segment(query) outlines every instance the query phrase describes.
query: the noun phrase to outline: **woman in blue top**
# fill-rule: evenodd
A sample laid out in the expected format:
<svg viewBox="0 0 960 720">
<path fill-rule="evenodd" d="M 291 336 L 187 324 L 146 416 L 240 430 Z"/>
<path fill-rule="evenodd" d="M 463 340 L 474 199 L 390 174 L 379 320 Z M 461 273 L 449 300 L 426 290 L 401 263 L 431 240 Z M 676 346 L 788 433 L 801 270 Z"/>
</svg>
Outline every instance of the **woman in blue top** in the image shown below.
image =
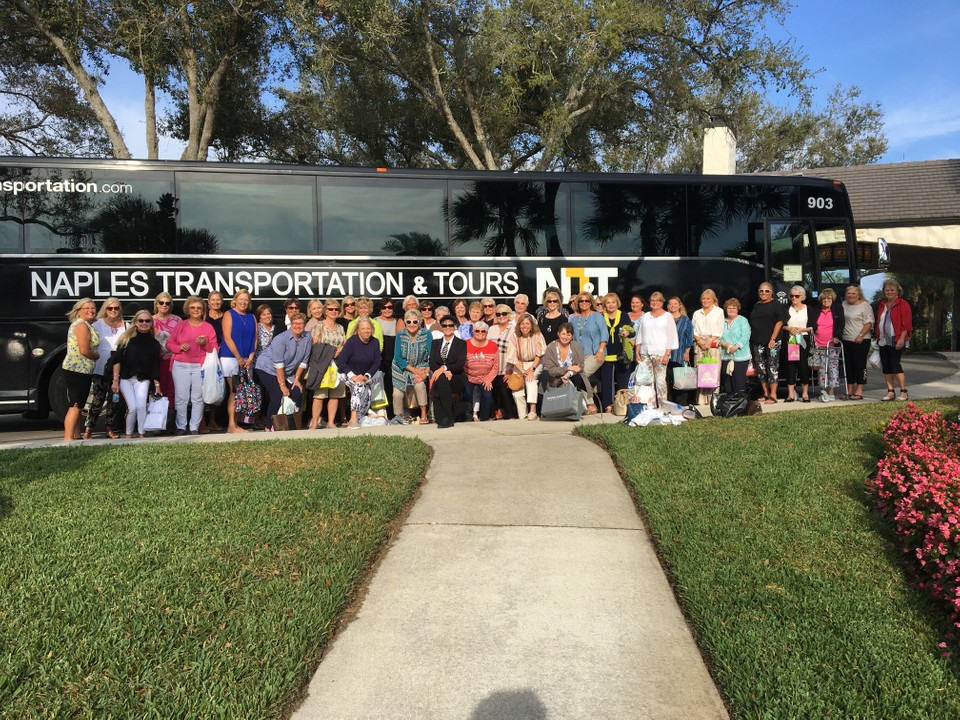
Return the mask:
<svg viewBox="0 0 960 720">
<path fill-rule="evenodd" d="M 691 404 L 694 400 L 692 390 L 678 390 L 674 389 L 673 369 L 681 366 L 690 364 L 694 338 L 692 322 L 683 303 L 679 297 L 673 296 L 668 301 L 667 310 L 675 320 L 678 338 L 678 349 L 671 351 L 667 374 L 668 396 L 674 402 L 684 405 Z"/>
<path fill-rule="evenodd" d="M 430 350 L 432 342 L 432 333 L 422 328 L 422 316 L 419 310 L 410 310 L 404 313 L 405 328 L 396 335 L 392 370 L 394 414 L 407 416 L 412 409 L 404 408 L 406 388 L 412 387 L 420 410 L 420 423 L 428 423 L 427 406 L 427 380 L 430 375 Z"/>
<path fill-rule="evenodd" d="M 750 344 L 751 328 L 747 319 L 739 314 L 741 304 L 737 298 L 730 298 L 724 304 L 725 321 L 719 343 L 721 351 L 721 367 L 722 371 L 721 382 L 722 391 L 728 393 L 746 391 L 746 375 L 751 355 Z"/>
<path fill-rule="evenodd" d="M 229 396 L 227 400 L 228 432 L 241 433 L 247 431 L 235 423 L 235 378 L 241 371 L 249 373 L 253 372 L 253 365 L 256 349 L 257 327 L 256 319 L 249 311 L 251 300 L 250 292 L 245 289 L 240 289 L 235 294 L 231 302 L 231 309 L 224 314 L 222 319 L 223 339 L 219 352 L 223 374 L 229 388 Z"/>
<path fill-rule="evenodd" d="M 585 357 L 584 362 L 584 371 L 588 377 L 592 378 L 603 364 L 607 342 L 607 329 L 602 314 L 595 311 L 595 302 L 593 296 L 589 293 L 579 293 L 575 298 L 576 313 L 569 319 L 574 328 L 574 338 L 583 348 Z"/>
</svg>

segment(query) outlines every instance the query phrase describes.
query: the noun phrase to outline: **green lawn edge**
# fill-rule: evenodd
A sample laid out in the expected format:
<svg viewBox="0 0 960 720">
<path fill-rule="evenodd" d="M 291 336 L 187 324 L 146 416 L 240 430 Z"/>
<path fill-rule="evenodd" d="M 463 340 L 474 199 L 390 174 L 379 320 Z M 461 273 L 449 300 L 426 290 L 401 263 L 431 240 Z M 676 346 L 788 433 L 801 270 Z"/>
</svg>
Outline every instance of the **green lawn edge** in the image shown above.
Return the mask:
<svg viewBox="0 0 960 720">
<path fill-rule="evenodd" d="M 700 420 L 677 427 L 579 426 L 575 432 L 608 450 L 633 496 L 711 672 L 735 718 L 960 718 L 960 664 L 937 647 L 947 631 L 942 614 L 907 580 L 888 525 L 876 513 L 863 485 L 880 458 L 882 425 L 902 404 L 887 403 L 741 418 Z M 960 398 L 917 402 L 926 411 L 958 412 Z"/>
<path fill-rule="evenodd" d="M 3 451 L 0 472 L 0 717 L 158 717 L 284 718 L 302 695 L 341 616 L 425 476 L 431 455 L 429 447 L 417 439 L 367 437 L 230 444 L 182 443 Z"/>
</svg>

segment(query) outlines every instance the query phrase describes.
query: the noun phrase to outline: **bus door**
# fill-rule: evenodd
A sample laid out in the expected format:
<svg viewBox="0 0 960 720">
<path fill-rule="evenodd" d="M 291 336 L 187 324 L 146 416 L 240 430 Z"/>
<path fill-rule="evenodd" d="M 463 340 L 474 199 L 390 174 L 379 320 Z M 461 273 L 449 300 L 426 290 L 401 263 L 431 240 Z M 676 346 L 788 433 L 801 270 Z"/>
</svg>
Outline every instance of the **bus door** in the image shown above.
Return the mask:
<svg viewBox="0 0 960 720">
<path fill-rule="evenodd" d="M 846 288 L 857 277 L 856 270 L 857 265 L 856 258 L 851 257 L 849 250 L 852 244 L 847 241 L 852 237 L 852 230 L 845 219 L 828 220 L 813 221 L 819 268 L 819 286 L 816 290 L 821 291 L 829 287 L 833 288 L 839 298 L 843 298 Z"/>
<path fill-rule="evenodd" d="M 30 369 L 32 362 L 28 337 L 27 323 L 5 322 L 0 325 L 0 355 L 3 359 L 3 370 L 0 374 L 0 411 L 26 411 L 26 388 L 30 387 Z"/>
<path fill-rule="evenodd" d="M 809 291 L 816 292 L 819 288 L 819 278 L 817 272 L 817 260 L 809 221 L 776 219 L 766 221 L 766 274 L 773 286 L 775 298 L 782 303 L 788 303 L 789 288 L 794 285 L 801 285 Z"/>
</svg>

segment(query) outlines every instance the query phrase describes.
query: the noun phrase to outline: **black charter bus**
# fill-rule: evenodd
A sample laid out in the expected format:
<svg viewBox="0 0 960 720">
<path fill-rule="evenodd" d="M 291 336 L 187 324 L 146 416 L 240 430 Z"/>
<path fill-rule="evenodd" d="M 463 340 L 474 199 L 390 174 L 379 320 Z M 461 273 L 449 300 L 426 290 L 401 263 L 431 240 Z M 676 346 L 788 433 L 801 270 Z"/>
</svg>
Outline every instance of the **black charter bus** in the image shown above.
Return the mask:
<svg viewBox="0 0 960 720">
<path fill-rule="evenodd" d="M 767 279 L 781 289 L 800 282 L 814 294 L 826 285 L 841 286 L 858 279 L 861 267 L 875 266 L 873 248 L 856 246 L 850 204 L 842 184 L 800 176 L 694 176 L 486 172 L 149 161 L 13 158 L 0 158 L 0 260 L 3 278 L 0 307 L 0 411 L 42 414 L 65 409 L 58 369 L 65 351 L 66 313 L 78 297 L 120 297 L 128 315 L 164 290 L 178 300 L 216 290 L 227 296 L 246 286 L 256 302 L 358 295 L 399 297 L 409 294 L 442 302 L 457 297 L 509 298 L 523 291 L 535 306 L 546 286 L 558 286 L 566 298 L 580 291 L 647 295 L 654 290 L 680 295 L 692 310 L 705 286 L 713 288 L 722 300 L 734 295 L 750 307 L 758 284 Z"/>
</svg>

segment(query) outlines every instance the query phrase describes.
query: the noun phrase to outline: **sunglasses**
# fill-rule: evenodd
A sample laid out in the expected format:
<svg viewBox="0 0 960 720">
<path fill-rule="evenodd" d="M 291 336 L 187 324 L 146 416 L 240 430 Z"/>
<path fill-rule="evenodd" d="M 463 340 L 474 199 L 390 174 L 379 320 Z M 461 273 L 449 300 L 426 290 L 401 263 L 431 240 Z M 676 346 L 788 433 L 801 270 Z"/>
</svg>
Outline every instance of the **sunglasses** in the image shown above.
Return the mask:
<svg viewBox="0 0 960 720">
<path fill-rule="evenodd" d="M 326 309 L 327 311 L 338 312 L 340 311 L 340 309 L 336 307 L 327 307 Z"/>
<path fill-rule="evenodd" d="M 553 299 L 548 299 L 544 302 L 546 302 L 546 304 L 555 304 L 559 303 L 559 300 Z"/>
<path fill-rule="evenodd" d="M 758 292 L 762 294 L 768 294 L 772 292 L 771 290 L 766 289 L 762 289 L 758 291 Z"/>
<path fill-rule="evenodd" d="M 346 307 L 355 307 L 357 303 L 353 302 L 349 302 L 351 303 L 343 303 L 343 306 Z"/>
<path fill-rule="evenodd" d="M 790 297 L 793 298 L 801 298 L 802 296 L 798 294 L 790 294 Z"/>
<path fill-rule="evenodd" d="M 474 330 L 474 333 L 475 335 L 480 334 L 485 334 L 488 332 L 485 330 Z"/>
<path fill-rule="evenodd" d="M 433 310 L 434 309 L 430 306 L 421 306 L 420 309 L 421 312 L 432 312 Z"/>
<path fill-rule="evenodd" d="M 148 325 L 152 324 L 153 321 L 149 319 L 138 319 L 137 321 L 136 319 L 136 324 L 143 324 Z"/>
<path fill-rule="evenodd" d="M 413 319 L 415 320 L 405 320 L 405 323 L 408 324 L 415 325 L 419 325 L 421 321 Z"/>
<path fill-rule="evenodd" d="M 383 305 L 382 308 L 384 310 L 393 310 L 395 306 L 391 305 Z"/>
<path fill-rule="evenodd" d="M 496 306 L 493 304 L 483 304 L 482 307 L 485 308 L 493 308 Z"/>
<path fill-rule="evenodd" d="M 583 299 L 578 301 L 578 304 L 592 304 L 592 301 L 585 299 Z"/>
<path fill-rule="evenodd" d="M 443 328 L 457 328 L 456 324 L 452 323 L 442 323 L 441 326 Z"/>
<path fill-rule="evenodd" d="M 511 314 L 508 312 L 497 312 L 496 311 L 495 316 L 499 317 L 503 317 L 508 316 Z"/>
<path fill-rule="evenodd" d="M 118 306 L 111 306 L 106 308 L 107 311 L 120 311 L 121 308 Z"/>
<path fill-rule="evenodd" d="M 171 301 L 161 300 L 162 301 L 157 301 L 157 305 L 171 305 Z"/>
<path fill-rule="evenodd" d="M 294 310 L 299 311 L 300 307 L 296 305 L 289 305 L 284 309 L 289 310 Z"/>
</svg>

